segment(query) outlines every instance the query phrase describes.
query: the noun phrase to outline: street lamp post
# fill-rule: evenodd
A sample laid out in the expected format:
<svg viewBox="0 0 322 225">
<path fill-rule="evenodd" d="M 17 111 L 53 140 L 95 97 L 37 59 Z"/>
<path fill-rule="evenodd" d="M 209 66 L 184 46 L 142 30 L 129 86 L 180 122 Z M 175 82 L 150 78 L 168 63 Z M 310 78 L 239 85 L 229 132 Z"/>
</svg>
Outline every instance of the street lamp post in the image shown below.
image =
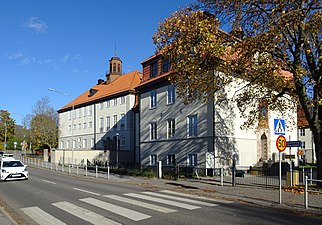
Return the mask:
<svg viewBox="0 0 322 225">
<path fill-rule="evenodd" d="M 119 133 L 116 133 L 116 168 L 118 168 L 119 161 L 118 163 L 119 159 L 119 157 L 118 152 L 119 148 L 118 144 L 119 146 L 118 142 L 119 138 Z"/>
<path fill-rule="evenodd" d="M 5 136 L 4 147 L 4 151 L 6 154 L 7 140 L 7 123 L 6 122 L 4 123 L 5 127 Z"/>
<path fill-rule="evenodd" d="M 55 90 L 56 89 L 48 88 L 48 90 L 54 92 L 70 97 L 72 101 L 72 110 L 71 114 L 72 114 L 71 118 L 72 120 L 71 131 L 71 135 L 72 141 L 71 139 L 72 153 L 72 164 L 73 166 L 74 156 L 73 152 L 74 150 L 74 145 L 73 147 L 74 139 L 74 130 L 73 132 L 74 126 L 74 110 L 75 106 L 74 104 L 74 100 L 72 96 L 70 94 Z"/>
</svg>

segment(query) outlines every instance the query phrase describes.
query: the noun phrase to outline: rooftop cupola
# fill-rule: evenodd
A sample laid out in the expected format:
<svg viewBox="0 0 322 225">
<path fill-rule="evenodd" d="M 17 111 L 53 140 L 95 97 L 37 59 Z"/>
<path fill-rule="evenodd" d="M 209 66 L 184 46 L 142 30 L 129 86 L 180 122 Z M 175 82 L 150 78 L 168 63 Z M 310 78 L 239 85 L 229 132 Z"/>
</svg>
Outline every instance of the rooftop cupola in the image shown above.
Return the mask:
<svg viewBox="0 0 322 225">
<path fill-rule="evenodd" d="M 114 81 L 116 79 L 121 75 L 122 75 L 122 62 L 120 58 L 116 56 L 113 56 L 109 61 L 109 72 L 110 73 L 106 74 L 106 83 L 110 83 Z"/>
</svg>

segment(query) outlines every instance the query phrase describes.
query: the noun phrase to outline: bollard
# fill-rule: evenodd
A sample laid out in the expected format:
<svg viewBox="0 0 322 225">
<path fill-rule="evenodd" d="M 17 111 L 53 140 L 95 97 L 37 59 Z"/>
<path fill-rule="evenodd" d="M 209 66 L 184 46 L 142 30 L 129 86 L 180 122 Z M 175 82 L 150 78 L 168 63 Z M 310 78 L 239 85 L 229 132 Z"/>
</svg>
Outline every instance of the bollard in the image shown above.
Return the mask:
<svg viewBox="0 0 322 225">
<path fill-rule="evenodd" d="M 79 170 L 78 164 L 76 167 L 76 175 L 80 175 L 79 174 L 78 168 Z"/>
<path fill-rule="evenodd" d="M 96 165 L 95 170 L 95 175 L 97 179 L 98 177 L 98 165 Z"/>
<path fill-rule="evenodd" d="M 158 161 L 158 178 L 161 179 L 162 177 L 162 161 Z"/>
<path fill-rule="evenodd" d="M 85 165 L 85 176 L 87 176 L 87 165 Z"/>
<path fill-rule="evenodd" d="M 109 181 L 110 177 L 110 167 L 108 165 L 107 170 L 107 178 Z"/>
<path fill-rule="evenodd" d="M 224 176 L 223 172 L 223 168 L 220 168 L 220 180 L 221 186 L 224 186 L 224 181 L 223 180 Z"/>
<path fill-rule="evenodd" d="M 308 177 L 306 175 L 305 177 L 305 188 L 304 197 L 304 201 L 305 209 L 308 209 L 308 182 L 307 181 Z"/>
</svg>

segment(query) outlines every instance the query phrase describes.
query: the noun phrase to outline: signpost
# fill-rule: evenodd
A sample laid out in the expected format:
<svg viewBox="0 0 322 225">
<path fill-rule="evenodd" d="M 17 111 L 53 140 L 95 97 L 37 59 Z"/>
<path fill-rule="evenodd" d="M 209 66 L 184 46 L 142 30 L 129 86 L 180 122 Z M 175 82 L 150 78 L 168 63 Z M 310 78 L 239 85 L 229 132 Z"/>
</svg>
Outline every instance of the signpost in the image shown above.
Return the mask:
<svg viewBox="0 0 322 225">
<path fill-rule="evenodd" d="M 281 179 L 282 175 L 281 158 L 281 154 L 286 148 L 286 139 L 283 135 L 279 135 L 277 138 L 276 142 L 276 146 L 279 152 L 279 204 L 283 203 L 282 202 L 282 192 L 281 183 L 282 183 Z"/>
<path fill-rule="evenodd" d="M 302 146 L 302 142 L 300 141 L 287 141 L 286 145 L 288 146 L 286 147 L 301 147 Z"/>
</svg>

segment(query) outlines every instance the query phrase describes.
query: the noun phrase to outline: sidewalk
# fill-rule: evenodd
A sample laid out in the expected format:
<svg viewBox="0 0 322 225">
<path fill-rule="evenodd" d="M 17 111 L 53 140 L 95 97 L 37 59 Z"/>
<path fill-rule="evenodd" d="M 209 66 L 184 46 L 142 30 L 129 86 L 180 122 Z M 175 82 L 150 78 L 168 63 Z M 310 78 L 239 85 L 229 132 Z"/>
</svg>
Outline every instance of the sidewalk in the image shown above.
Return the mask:
<svg viewBox="0 0 322 225">
<path fill-rule="evenodd" d="M 179 192 L 197 195 L 212 198 L 216 198 L 249 204 L 265 207 L 276 208 L 294 211 L 303 214 L 314 214 L 322 217 L 322 195 L 313 194 L 309 194 L 309 205 L 308 209 L 305 209 L 304 204 L 304 194 L 297 192 L 292 193 L 292 192 L 282 190 L 282 204 L 279 204 L 279 189 L 269 189 L 247 186 L 240 186 L 232 187 L 231 184 L 225 184 L 224 186 L 220 186 L 219 182 L 216 182 L 209 179 L 191 179 L 185 180 L 181 179 L 177 180 L 150 179 L 146 178 L 135 178 L 128 180 L 124 178 L 123 182 L 134 184 L 145 187 L 149 189 L 161 188 L 175 190 Z M 114 175 L 111 180 L 117 181 L 123 178 L 116 178 Z"/>
</svg>

